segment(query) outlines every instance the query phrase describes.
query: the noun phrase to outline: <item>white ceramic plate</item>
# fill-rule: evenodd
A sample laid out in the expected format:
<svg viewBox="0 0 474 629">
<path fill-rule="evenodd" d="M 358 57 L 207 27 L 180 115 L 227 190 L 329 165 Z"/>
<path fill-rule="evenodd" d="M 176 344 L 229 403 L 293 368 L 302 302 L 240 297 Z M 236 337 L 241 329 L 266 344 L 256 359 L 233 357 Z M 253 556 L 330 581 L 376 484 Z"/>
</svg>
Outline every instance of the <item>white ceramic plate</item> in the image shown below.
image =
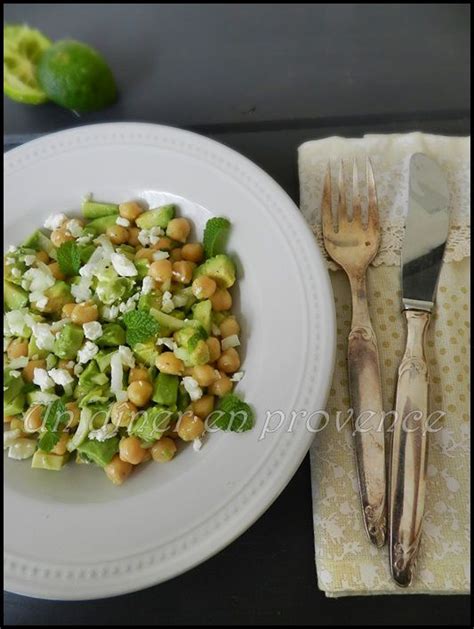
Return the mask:
<svg viewBox="0 0 474 629">
<path fill-rule="evenodd" d="M 176 576 L 208 558 L 240 535 L 263 513 L 288 483 L 307 451 L 314 436 L 300 419 L 291 425 L 291 411 L 324 409 L 333 366 L 334 350 L 334 311 L 329 279 L 313 237 L 295 205 L 280 187 L 256 165 L 227 147 L 193 133 L 157 125 L 122 123 L 87 126 L 53 134 L 12 150 L 5 155 L 5 245 L 17 244 L 54 212 L 77 212 L 84 194 L 92 192 L 97 199 L 117 201 L 138 197 L 152 204 L 173 197 L 192 220 L 199 236 L 210 215 L 226 215 L 234 225 L 228 249 L 241 259 L 240 280 L 235 299 L 242 315 L 245 377 L 237 388 L 256 410 L 257 424 L 253 431 L 238 435 L 221 432 L 209 435 L 199 454 L 187 447 L 170 465 L 146 465 L 121 487 L 114 487 L 96 467 L 69 465 L 60 474 L 30 469 L 30 463 L 5 460 L 5 588 L 10 591 L 41 598 L 66 599 L 100 598 L 137 590 Z M 286 415 L 284 426 L 260 439 L 267 411 L 280 411 Z"/>
</svg>

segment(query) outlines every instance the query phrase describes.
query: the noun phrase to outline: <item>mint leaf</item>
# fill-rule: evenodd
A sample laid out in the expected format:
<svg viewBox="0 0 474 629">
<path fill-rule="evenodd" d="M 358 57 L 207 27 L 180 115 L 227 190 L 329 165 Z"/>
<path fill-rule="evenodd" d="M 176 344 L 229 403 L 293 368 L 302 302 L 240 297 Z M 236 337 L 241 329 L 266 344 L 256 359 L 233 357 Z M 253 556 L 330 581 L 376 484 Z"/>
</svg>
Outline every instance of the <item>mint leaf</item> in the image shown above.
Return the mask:
<svg viewBox="0 0 474 629">
<path fill-rule="evenodd" d="M 63 243 L 57 250 L 57 260 L 61 270 L 66 275 L 74 276 L 78 274 L 81 266 L 81 253 L 74 240 Z"/>
<path fill-rule="evenodd" d="M 147 312 L 143 310 L 133 310 L 124 314 L 123 319 L 127 329 L 126 336 L 127 343 L 132 347 L 139 343 L 144 343 L 151 337 L 157 334 L 159 330 L 159 323 Z"/>
<path fill-rule="evenodd" d="M 203 244 L 206 256 L 208 258 L 224 252 L 226 241 L 230 230 L 231 224 L 228 219 L 221 217 L 215 217 L 208 220 L 205 227 L 203 238 Z"/>
<path fill-rule="evenodd" d="M 229 393 L 223 396 L 218 403 L 216 411 L 220 411 L 216 420 L 215 425 L 222 430 L 237 432 L 243 432 L 251 429 L 254 424 L 254 415 L 250 406 L 234 394 Z"/>
<path fill-rule="evenodd" d="M 60 438 L 60 433 L 56 432 L 52 432 L 48 431 L 49 432 L 44 433 L 40 439 L 38 443 L 39 449 L 45 452 L 50 452 L 58 442 Z"/>
<path fill-rule="evenodd" d="M 67 423 L 69 419 L 69 415 L 64 403 L 60 398 L 51 403 L 47 408 L 44 415 L 44 426 L 48 431 L 55 432 L 63 425 Z"/>
</svg>

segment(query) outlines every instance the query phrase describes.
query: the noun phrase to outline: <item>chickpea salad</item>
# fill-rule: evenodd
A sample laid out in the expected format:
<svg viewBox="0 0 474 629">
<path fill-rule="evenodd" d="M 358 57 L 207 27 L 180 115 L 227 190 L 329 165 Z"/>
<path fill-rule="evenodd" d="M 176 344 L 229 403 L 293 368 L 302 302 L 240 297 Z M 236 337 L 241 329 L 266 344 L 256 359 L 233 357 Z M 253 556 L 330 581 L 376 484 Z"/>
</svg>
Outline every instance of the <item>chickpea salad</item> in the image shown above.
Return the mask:
<svg viewBox="0 0 474 629">
<path fill-rule="evenodd" d="M 195 451 L 201 450 L 205 434 L 217 429 L 241 433 L 252 428 L 254 421 L 252 408 L 232 391 L 244 375 L 239 355 L 240 325 L 232 310 L 232 288 L 236 281 L 236 268 L 224 249 L 231 224 L 223 216 L 208 220 L 201 242 L 188 242 L 192 226 L 186 218 L 177 216 L 178 208 L 174 203 L 147 210 L 134 200 L 118 204 L 97 202 L 89 197 L 83 201 L 81 219 L 56 213 L 18 247 L 10 246 L 4 258 L 4 447 L 11 459 L 31 459 L 31 468 L 60 471 L 68 462 L 98 466 L 116 486 L 122 484 L 137 466 L 148 461 L 167 462 L 174 458 L 183 442 L 191 442 Z"/>
</svg>

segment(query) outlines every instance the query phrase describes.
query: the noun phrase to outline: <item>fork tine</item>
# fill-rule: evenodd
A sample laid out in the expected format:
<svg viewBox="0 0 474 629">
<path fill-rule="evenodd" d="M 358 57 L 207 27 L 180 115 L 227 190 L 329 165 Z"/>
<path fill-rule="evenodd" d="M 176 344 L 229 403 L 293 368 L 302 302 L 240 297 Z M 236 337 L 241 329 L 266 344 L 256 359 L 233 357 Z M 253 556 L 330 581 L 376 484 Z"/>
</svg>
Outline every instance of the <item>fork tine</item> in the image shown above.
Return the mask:
<svg viewBox="0 0 474 629">
<path fill-rule="evenodd" d="M 331 179 L 331 172 L 330 161 L 328 164 L 324 181 L 323 192 L 321 205 L 322 221 L 323 235 L 325 236 L 334 233 L 334 228 L 331 204 L 332 200 Z"/>
<path fill-rule="evenodd" d="M 344 172 L 343 160 L 341 159 L 339 171 L 338 190 L 338 202 L 337 215 L 338 225 L 343 222 L 347 222 L 347 210 L 345 189 Z"/>
<path fill-rule="evenodd" d="M 374 175 L 372 165 L 370 160 L 367 156 L 367 162 L 366 166 L 367 174 L 368 207 L 368 221 L 367 226 L 373 229 L 379 229 L 379 218 L 377 196 Z"/>
<path fill-rule="evenodd" d="M 352 219 L 354 222 L 361 223 L 361 200 L 359 186 L 358 173 L 357 162 L 355 157 L 353 163 L 353 214 Z"/>
</svg>

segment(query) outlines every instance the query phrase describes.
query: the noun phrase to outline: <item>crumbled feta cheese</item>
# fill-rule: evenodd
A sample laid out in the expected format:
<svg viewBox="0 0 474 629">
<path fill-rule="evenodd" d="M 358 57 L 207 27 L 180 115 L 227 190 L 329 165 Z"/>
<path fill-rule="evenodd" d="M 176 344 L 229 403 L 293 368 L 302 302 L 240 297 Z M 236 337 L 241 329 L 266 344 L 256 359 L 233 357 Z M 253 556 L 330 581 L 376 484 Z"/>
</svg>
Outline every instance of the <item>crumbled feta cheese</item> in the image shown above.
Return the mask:
<svg viewBox="0 0 474 629">
<path fill-rule="evenodd" d="M 214 322 L 212 325 L 212 332 L 213 336 L 220 336 L 221 334 L 219 326 L 217 326 Z"/>
<path fill-rule="evenodd" d="M 76 219 L 72 219 L 67 222 L 66 227 L 66 228 L 71 234 L 74 238 L 80 237 L 83 231 L 83 226 L 82 226 L 80 221 Z"/>
<path fill-rule="evenodd" d="M 21 372 L 16 370 L 12 370 L 9 372 L 11 377 L 17 378 L 21 376 Z"/>
<path fill-rule="evenodd" d="M 45 221 L 44 226 L 45 228 L 53 231 L 59 228 L 68 218 L 62 213 L 57 214 L 53 214 L 49 216 Z"/>
<path fill-rule="evenodd" d="M 39 391 L 35 392 L 35 403 L 38 404 L 42 404 L 46 406 L 47 406 L 57 399 L 59 399 L 59 396 L 51 392 L 44 392 Z"/>
<path fill-rule="evenodd" d="M 93 234 L 91 233 L 87 233 L 77 238 L 76 243 L 79 245 L 86 245 L 90 243 L 90 242 L 93 238 Z"/>
<path fill-rule="evenodd" d="M 63 319 L 56 321 L 51 324 L 51 330 L 54 334 L 55 333 L 59 332 L 64 326 L 70 322 L 70 318 L 63 318 Z"/>
<path fill-rule="evenodd" d="M 118 427 L 114 426 L 115 425 L 110 423 L 103 426 L 99 429 L 89 432 L 88 438 L 92 440 L 96 440 L 100 442 L 103 442 L 115 436 L 118 431 Z"/>
<path fill-rule="evenodd" d="M 41 310 L 43 309 L 47 306 L 48 302 L 48 297 L 42 294 L 36 295 L 33 298 L 33 293 L 30 294 L 30 299 L 32 303 L 35 303 L 36 308 L 40 309 Z"/>
<path fill-rule="evenodd" d="M 97 321 L 92 321 L 83 324 L 83 328 L 84 334 L 86 338 L 92 341 L 96 340 L 101 337 L 103 332 L 101 323 Z"/>
<path fill-rule="evenodd" d="M 162 297 L 162 306 L 161 310 L 165 313 L 170 313 L 174 310 L 175 306 L 173 301 L 171 292 L 167 291 L 166 290 Z"/>
<path fill-rule="evenodd" d="M 24 258 L 25 265 L 29 267 L 33 265 L 34 264 L 36 260 L 36 256 L 34 255 L 25 255 Z"/>
<path fill-rule="evenodd" d="M 197 452 L 202 448 L 202 440 L 199 438 L 197 438 L 193 440 L 193 450 Z"/>
<path fill-rule="evenodd" d="M 133 352 L 128 346 L 120 345 L 118 351 L 121 361 L 123 365 L 131 368 L 135 368 L 135 358 Z"/>
<path fill-rule="evenodd" d="M 135 277 L 138 273 L 136 268 L 132 261 L 128 259 L 125 255 L 118 253 L 113 253 L 111 256 L 111 261 L 114 268 L 118 275 L 122 277 Z"/>
<path fill-rule="evenodd" d="M 51 327 L 46 323 L 33 323 L 32 328 L 33 335 L 35 338 L 36 344 L 39 349 L 44 349 L 49 351 L 53 351 L 55 338 L 51 330 Z"/>
<path fill-rule="evenodd" d="M 10 245 L 7 250 L 8 253 L 14 253 L 18 250 L 17 249 L 15 246 L 11 245 Z"/>
<path fill-rule="evenodd" d="M 198 383 L 194 378 L 188 376 L 184 377 L 182 382 L 192 401 L 198 400 L 203 396 L 203 392 Z"/>
<path fill-rule="evenodd" d="M 147 275 L 143 279 L 142 288 L 141 293 L 144 295 L 148 294 L 155 289 L 155 282 L 153 278 Z"/>
<path fill-rule="evenodd" d="M 64 387 L 65 386 L 72 383 L 74 379 L 69 372 L 65 369 L 53 368 L 48 371 L 48 374 L 54 383 Z"/>
<path fill-rule="evenodd" d="M 189 297 L 185 294 L 177 294 L 173 296 L 173 303 L 175 307 L 175 308 L 179 308 L 185 306 L 188 302 Z"/>
<path fill-rule="evenodd" d="M 240 341 L 238 335 L 234 334 L 228 336 L 223 339 L 222 338 L 221 345 L 223 351 L 224 351 L 230 348 L 236 347 L 240 345 Z"/>
<path fill-rule="evenodd" d="M 157 244 L 160 238 L 163 234 L 163 230 L 159 227 L 153 227 L 149 230 L 149 234 L 150 244 L 153 245 Z"/>
<path fill-rule="evenodd" d="M 116 220 L 116 224 L 125 227 L 129 227 L 130 225 L 130 221 L 127 219 L 123 217 L 119 216 Z"/>
<path fill-rule="evenodd" d="M 25 272 L 24 277 L 25 282 L 27 282 L 27 289 L 32 292 L 43 292 L 54 285 L 55 279 L 47 265 L 39 263 L 37 268 L 30 268 Z"/>
<path fill-rule="evenodd" d="M 71 293 L 77 303 L 80 303 L 84 301 L 88 301 L 92 297 L 92 293 L 90 288 L 91 284 L 91 280 L 87 277 L 82 277 L 79 282 L 71 286 Z"/>
<path fill-rule="evenodd" d="M 13 310 L 5 314 L 4 319 L 4 334 L 7 336 L 25 336 L 28 329 L 32 327 L 34 320 L 30 314 L 25 310 Z"/>
<path fill-rule="evenodd" d="M 118 351 L 112 354 L 111 361 L 111 382 L 110 389 L 115 395 L 120 394 L 123 390 L 123 368 L 122 359 Z"/>
<path fill-rule="evenodd" d="M 85 345 L 79 350 L 77 355 L 79 363 L 84 364 L 90 361 L 97 354 L 99 350 L 98 346 L 90 341 L 86 341 Z"/>
<path fill-rule="evenodd" d="M 137 304 L 136 305 L 136 301 L 135 296 L 132 296 L 125 302 L 120 303 L 118 307 L 119 308 L 119 312 L 124 314 L 125 313 L 135 309 Z M 138 292 L 137 295 L 139 296 Z"/>
<path fill-rule="evenodd" d="M 109 321 L 113 321 L 114 320 L 118 317 L 119 313 L 119 307 L 114 305 L 113 305 L 109 307 L 108 306 L 104 306 L 102 310 L 102 317 L 107 320 Z"/>
<path fill-rule="evenodd" d="M 27 366 L 28 362 L 29 362 L 28 357 L 25 357 L 21 356 L 23 357 L 18 357 L 10 360 L 8 363 L 8 367 L 13 370 L 22 369 Z"/>
<path fill-rule="evenodd" d="M 111 254 L 114 252 L 114 248 L 110 240 L 105 234 L 101 234 L 96 238 L 94 242 L 100 244 L 103 249 L 103 254 L 105 258 L 110 259 Z"/>
<path fill-rule="evenodd" d="M 153 255 L 153 260 L 156 261 L 165 259 L 169 258 L 169 252 L 165 251 L 156 251 Z"/>
<path fill-rule="evenodd" d="M 145 247 L 150 244 L 149 236 L 147 230 L 140 230 L 138 235 L 138 239 L 140 243 L 143 247 Z"/>
<path fill-rule="evenodd" d="M 4 449 L 6 449 L 10 447 L 17 439 L 21 437 L 21 431 L 18 429 L 12 429 L 14 430 L 9 430 L 4 432 L 3 435 L 4 445 Z"/>
<path fill-rule="evenodd" d="M 158 338 L 158 339 L 156 343 L 158 345 L 163 345 L 165 346 L 172 351 L 175 351 L 178 347 L 173 338 Z"/>
<path fill-rule="evenodd" d="M 240 372 L 235 372 L 230 379 L 233 382 L 240 382 L 244 376 L 244 372 L 242 371 Z"/>
<path fill-rule="evenodd" d="M 80 364 L 76 364 L 73 369 L 74 374 L 77 378 L 84 370 L 84 367 Z"/>
<path fill-rule="evenodd" d="M 43 392 L 54 387 L 54 381 L 50 378 L 46 369 L 39 368 L 35 368 L 34 371 L 33 383 L 39 386 Z"/>
<path fill-rule="evenodd" d="M 11 271 L 11 275 L 16 278 L 21 277 L 22 274 L 20 269 L 18 268 L 13 268 Z"/>
<path fill-rule="evenodd" d="M 85 265 L 83 265 L 79 271 L 79 274 L 84 278 L 91 278 L 102 271 L 104 267 L 110 260 L 111 252 L 107 247 L 109 246 L 113 248 L 110 242 L 105 236 L 101 241 L 102 245 L 97 247 Z M 95 242 L 100 242 L 97 238 Z"/>
</svg>

